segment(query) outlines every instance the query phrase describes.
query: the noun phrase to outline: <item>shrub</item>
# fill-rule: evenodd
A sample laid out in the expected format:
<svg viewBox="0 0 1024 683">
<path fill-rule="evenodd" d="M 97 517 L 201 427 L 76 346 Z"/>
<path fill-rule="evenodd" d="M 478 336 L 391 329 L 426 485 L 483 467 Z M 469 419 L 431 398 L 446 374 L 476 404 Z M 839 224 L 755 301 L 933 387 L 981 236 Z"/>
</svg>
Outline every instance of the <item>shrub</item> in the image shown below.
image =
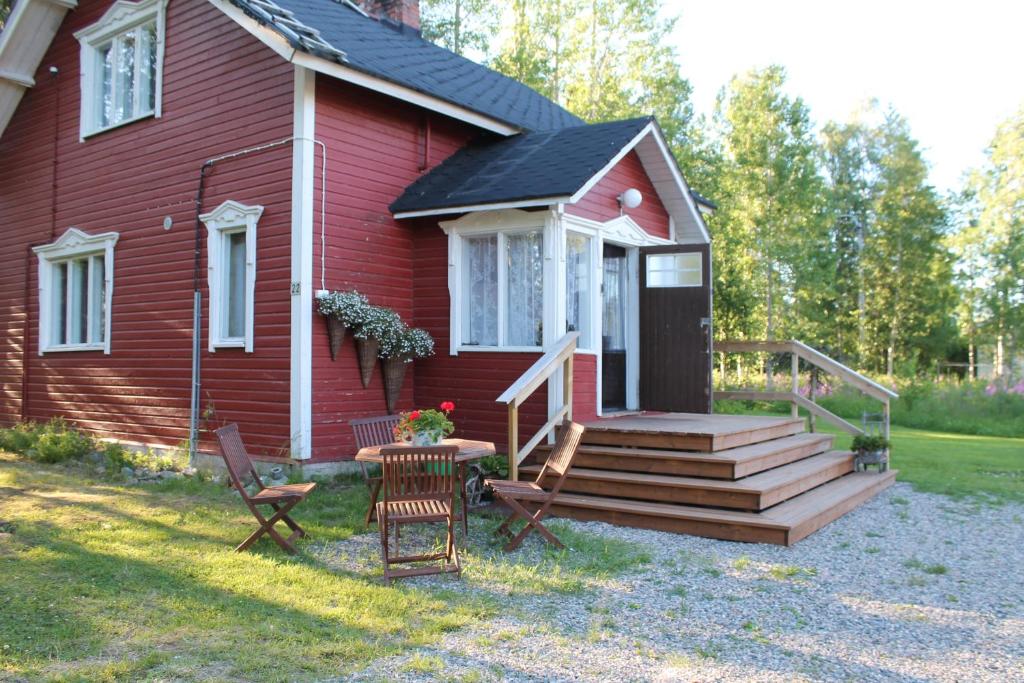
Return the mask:
<svg viewBox="0 0 1024 683">
<path fill-rule="evenodd" d="M 44 463 L 60 463 L 83 458 L 94 450 L 94 443 L 92 439 L 70 426 L 61 418 L 56 418 L 45 424 L 38 434 L 38 438 L 34 446 L 26 451 L 27 456 Z"/>
<path fill-rule="evenodd" d="M 16 425 L 9 428 L 0 429 L 0 450 L 2 450 L 22 455 L 26 455 L 29 450 L 34 447 L 38 440 L 41 427 L 35 423 L 30 422 Z"/>
</svg>

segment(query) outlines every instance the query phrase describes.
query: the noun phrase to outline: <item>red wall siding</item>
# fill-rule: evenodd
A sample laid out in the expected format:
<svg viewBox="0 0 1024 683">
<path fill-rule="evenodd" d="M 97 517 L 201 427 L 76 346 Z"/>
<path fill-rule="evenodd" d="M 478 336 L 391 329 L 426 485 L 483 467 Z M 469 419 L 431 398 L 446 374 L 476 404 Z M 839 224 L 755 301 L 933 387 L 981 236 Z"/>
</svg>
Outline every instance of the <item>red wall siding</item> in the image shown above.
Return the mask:
<svg viewBox="0 0 1024 683">
<path fill-rule="evenodd" d="M 642 165 L 641 161 L 635 151 L 631 151 L 575 205 L 566 205 L 566 212 L 589 219 L 603 222 L 617 217 L 621 214 L 617 199 L 627 188 L 636 188 L 643 194 L 643 200 L 640 206 L 634 209 L 625 209 L 625 213 L 630 216 L 647 232 L 658 237 L 669 238 L 669 217 Z"/>
<path fill-rule="evenodd" d="M 412 324 L 414 317 L 414 265 L 428 257 L 415 249 L 414 236 L 421 227 L 410 221 L 396 222 L 387 207 L 423 172 L 426 115 L 414 106 L 319 76 L 316 91 L 316 137 L 326 144 L 328 157 L 327 190 L 326 288 L 334 290 L 355 288 L 369 297 L 372 303 L 392 307 Z M 361 386 L 353 340 L 347 340 L 336 361 L 331 362 L 324 318 L 314 314 L 313 353 L 313 455 L 316 460 L 354 457 L 354 443 L 348 421 L 357 417 L 385 414 L 386 410 L 381 373 L 378 367 L 369 389 Z M 471 127 L 437 115 L 430 115 L 430 156 L 427 167 L 441 163 L 476 133 Z M 408 369 L 399 408 L 412 407 L 420 360 Z M 314 287 L 320 287 L 320 240 L 314 239 Z M 447 259 L 441 254 L 439 265 L 443 270 Z M 320 216 L 313 220 L 318 231 Z M 433 231 L 442 234 L 434 222 Z M 319 185 L 315 201 L 320 201 Z"/>
<path fill-rule="evenodd" d="M 199 169 L 205 159 L 233 150 L 287 137 L 292 131 L 292 68 L 206 2 L 171 1 L 168 8 L 162 118 L 133 123 L 79 142 L 79 46 L 72 33 L 100 19 L 109 1 L 81 0 L 78 9 L 69 13 L 35 77 L 38 85 L 27 92 L 0 142 L 0 221 L 5 238 L 0 244 L 0 259 L 7 264 L 0 275 L 0 420 L 15 421 L 22 415 L 22 362 L 25 282 L 29 287 L 28 415 L 36 420 L 62 414 L 100 435 L 172 446 L 187 436 L 190 378 L 194 201 Z M 248 445 L 257 453 L 280 454 L 289 442 L 290 146 L 214 166 L 210 174 L 203 206 L 207 212 L 229 198 L 266 207 L 258 228 L 255 353 L 232 349 L 206 354 L 207 335 L 203 330 L 203 408 L 214 409 L 216 422 L 239 421 Z M 115 252 L 111 355 L 88 351 L 39 355 L 36 257 L 26 258 L 28 245 L 49 242 L 72 225 L 90 233 L 114 231 L 121 233 Z M 162 228 L 164 215 L 175 221 L 170 232 Z M 55 80 L 47 71 L 52 64 L 61 70 Z M 206 300 L 205 255 L 201 280 Z"/>
</svg>

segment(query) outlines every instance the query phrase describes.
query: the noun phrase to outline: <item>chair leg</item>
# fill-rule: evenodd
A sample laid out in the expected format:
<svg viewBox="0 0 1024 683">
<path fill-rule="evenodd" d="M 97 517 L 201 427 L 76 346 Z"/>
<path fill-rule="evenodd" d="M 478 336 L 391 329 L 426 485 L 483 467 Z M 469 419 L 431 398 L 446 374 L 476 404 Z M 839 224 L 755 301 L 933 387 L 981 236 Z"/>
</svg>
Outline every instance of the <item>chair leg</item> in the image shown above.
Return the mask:
<svg viewBox="0 0 1024 683">
<path fill-rule="evenodd" d="M 467 467 L 465 462 L 459 463 L 459 493 L 461 500 L 463 533 L 463 537 L 468 539 L 468 501 L 466 493 L 466 475 Z"/>
<path fill-rule="evenodd" d="M 507 499 L 506 502 L 523 517 L 526 522 L 526 526 L 505 545 L 504 550 L 509 551 L 517 549 L 529 533 L 534 530 L 538 531 L 546 540 L 559 549 L 565 548 L 563 544 L 541 523 L 541 519 L 545 516 L 550 503 L 545 504 L 535 515 L 531 515 L 519 502 L 513 499 Z"/>
<path fill-rule="evenodd" d="M 289 515 L 285 514 L 280 518 L 294 533 L 288 538 L 299 538 L 304 537 L 307 535 L 304 529 L 293 520 Z M 275 511 L 279 511 L 281 507 L 275 503 L 270 505 Z"/>
<path fill-rule="evenodd" d="M 250 547 L 264 534 L 269 535 L 282 549 L 291 554 L 298 554 L 296 549 L 290 541 L 296 537 L 294 533 L 289 539 L 285 539 L 273 528 L 276 523 L 283 520 L 287 514 L 302 499 L 296 499 L 280 507 L 274 505 L 275 513 L 269 518 L 264 518 L 258 511 L 255 506 L 250 507 L 261 527 L 255 531 L 236 548 L 236 552 L 241 552 L 246 550 Z"/>
<path fill-rule="evenodd" d="M 378 524 L 381 546 L 381 557 L 383 566 L 385 581 L 389 583 L 391 582 L 390 564 L 388 546 L 389 542 L 388 535 L 388 521 L 386 517 L 382 517 L 378 515 Z"/>
<path fill-rule="evenodd" d="M 371 483 L 368 482 L 369 494 L 369 504 L 365 520 L 366 526 L 369 526 L 375 515 L 376 507 L 382 482 L 378 480 Z"/>
</svg>

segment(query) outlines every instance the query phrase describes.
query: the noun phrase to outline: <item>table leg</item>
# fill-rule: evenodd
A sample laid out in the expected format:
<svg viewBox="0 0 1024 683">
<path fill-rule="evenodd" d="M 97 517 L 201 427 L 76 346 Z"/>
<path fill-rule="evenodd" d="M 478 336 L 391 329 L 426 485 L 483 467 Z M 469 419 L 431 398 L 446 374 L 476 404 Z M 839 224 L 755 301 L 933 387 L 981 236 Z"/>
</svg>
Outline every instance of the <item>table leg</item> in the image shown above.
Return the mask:
<svg viewBox="0 0 1024 683">
<path fill-rule="evenodd" d="M 466 493 L 466 462 L 459 463 L 460 494 L 462 509 L 462 520 L 463 524 L 464 538 L 468 539 L 468 503 Z"/>
</svg>

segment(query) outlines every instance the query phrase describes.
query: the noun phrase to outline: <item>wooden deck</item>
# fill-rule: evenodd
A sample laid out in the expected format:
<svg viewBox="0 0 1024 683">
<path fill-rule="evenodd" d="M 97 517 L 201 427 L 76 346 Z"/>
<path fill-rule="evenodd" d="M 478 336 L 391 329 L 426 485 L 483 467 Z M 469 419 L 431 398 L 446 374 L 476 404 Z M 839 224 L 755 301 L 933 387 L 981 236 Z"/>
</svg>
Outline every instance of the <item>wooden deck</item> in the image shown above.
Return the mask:
<svg viewBox="0 0 1024 683">
<path fill-rule="evenodd" d="M 741 541 L 792 544 L 851 510 L 893 483 L 896 473 L 853 473 L 853 456 L 848 452 L 831 450 L 832 436 L 803 433 L 804 422 L 790 418 L 673 414 L 644 414 L 606 419 L 588 424 L 582 447 L 552 511 L 566 517 Z M 541 470 L 539 465 L 521 467 L 521 477 L 533 477 Z M 540 462 L 547 456 L 544 446 L 535 452 Z"/>
</svg>

